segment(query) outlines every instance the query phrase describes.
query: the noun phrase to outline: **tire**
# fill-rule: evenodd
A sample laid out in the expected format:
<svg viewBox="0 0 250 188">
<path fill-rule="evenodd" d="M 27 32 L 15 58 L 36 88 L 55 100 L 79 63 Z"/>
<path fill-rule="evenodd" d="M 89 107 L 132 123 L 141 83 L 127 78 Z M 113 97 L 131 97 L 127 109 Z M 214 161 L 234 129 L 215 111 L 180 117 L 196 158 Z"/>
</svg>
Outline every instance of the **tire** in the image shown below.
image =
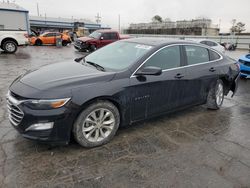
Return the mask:
<svg viewBox="0 0 250 188">
<path fill-rule="evenodd" d="M 62 42 L 62 46 L 67 46 L 68 42 L 69 41 L 63 40 Z"/>
<path fill-rule="evenodd" d="M 2 49 L 7 53 L 15 53 L 17 50 L 17 43 L 16 42 L 11 40 L 8 40 L 4 42 L 2 46 Z"/>
<path fill-rule="evenodd" d="M 96 49 L 97 49 L 95 45 L 91 45 L 90 48 L 90 52 L 96 51 Z"/>
<path fill-rule="evenodd" d="M 115 105 L 110 102 L 106 101 L 99 101 L 97 102 L 92 104 L 85 109 L 81 112 L 73 126 L 73 134 L 75 139 L 81 146 L 89 148 L 103 145 L 107 143 L 113 138 L 117 131 L 120 123 L 120 115 L 118 110 Z"/>
<path fill-rule="evenodd" d="M 38 40 L 35 41 L 35 45 L 37 46 L 41 46 L 42 45 L 42 41 L 38 39 Z"/>
<path fill-rule="evenodd" d="M 224 84 L 222 80 L 218 79 L 212 86 L 209 91 L 207 98 L 207 102 L 206 104 L 208 109 L 216 110 L 220 109 L 221 105 L 222 106 L 224 98 Z"/>
</svg>

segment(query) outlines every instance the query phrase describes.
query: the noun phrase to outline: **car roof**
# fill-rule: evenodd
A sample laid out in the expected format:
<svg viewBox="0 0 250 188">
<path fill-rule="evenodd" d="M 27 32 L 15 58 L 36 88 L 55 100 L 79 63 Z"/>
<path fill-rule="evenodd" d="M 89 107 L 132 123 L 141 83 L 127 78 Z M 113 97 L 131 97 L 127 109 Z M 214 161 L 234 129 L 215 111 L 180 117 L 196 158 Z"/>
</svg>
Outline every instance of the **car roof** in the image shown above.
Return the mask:
<svg viewBox="0 0 250 188">
<path fill-rule="evenodd" d="M 189 41 L 177 39 L 173 39 L 158 37 L 141 37 L 137 38 L 133 38 L 121 40 L 124 41 L 131 42 L 141 44 L 153 46 L 161 46 L 171 44 L 181 44 L 179 43 L 184 44 L 182 43 L 187 44 L 196 44 L 196 45 L 199 43 L 195 42 Z M 201 45 L 203 44 L 198 44 Z"/>
<path fill-rule="evenodd" d="M 101 33 L 105 33 L 103 32 L 108 33 L 113 32 L 111 33 L 116 32 L 117 34 L 117 31 L 108 29 L 102 29 L 98 30 L 95 30 Z"/>
<path fill-rule="evenodd" d="M 190 39 L 190 40 L 198 42 L 206 41 L 210 41 L 216 43 L 218 43 L 216 41 L 208 39 Z"/>
</svg>

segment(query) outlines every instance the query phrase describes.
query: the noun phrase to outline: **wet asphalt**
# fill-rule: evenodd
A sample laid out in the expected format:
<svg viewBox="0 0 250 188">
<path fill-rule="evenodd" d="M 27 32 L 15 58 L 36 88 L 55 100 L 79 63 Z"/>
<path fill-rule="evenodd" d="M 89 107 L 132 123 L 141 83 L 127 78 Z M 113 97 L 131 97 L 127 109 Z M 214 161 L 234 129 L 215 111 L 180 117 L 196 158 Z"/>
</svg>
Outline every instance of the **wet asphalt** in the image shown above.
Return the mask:
<svg viewBox="0 0 250 188">
<path fill-rule="evenodd" d="M 218 111 L 207 110 L 204 106 L 198 106 L 172 114 L 139 123 L 120 129 L 114 139 L 107 145 L 91 149 L 85 149 L 73 142 L 66 146 L 52 146 L 41 144 L 22 138 L 10 124 L 7 117 L 5 95 L 11 82 L 19 75 L 30 69 L 34 69 L 47 64 L 73 60 L 74 58 L 82 56 L 82 53 L 76 52 L 72 46 L 57 48 L 53 46 L 44 46 L 40 47 L 30 47 L 20 48 L 17 53 L 13 55 L 0 52 L 0 187 L 82 187 L 86 188 L 111 187 L 186 187 L 210 187 L 231 188 L 250 187 L 250 80 L 240 79 L 238 91 L 234 98 L 226 97 L 222 108 Z M 247 51 L 237 51 L 226 53 L 236 59 Z"/>
</svg>

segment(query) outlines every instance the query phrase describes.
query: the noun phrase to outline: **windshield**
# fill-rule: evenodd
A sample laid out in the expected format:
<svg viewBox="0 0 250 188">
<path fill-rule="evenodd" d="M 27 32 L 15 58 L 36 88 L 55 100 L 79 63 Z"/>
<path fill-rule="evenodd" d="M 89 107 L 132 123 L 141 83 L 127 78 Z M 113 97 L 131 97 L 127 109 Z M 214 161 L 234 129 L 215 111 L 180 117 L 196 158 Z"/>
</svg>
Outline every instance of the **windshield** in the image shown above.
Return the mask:
<svg viewBox="0 0 250 188">
<path fill-rule="evenodd" d="M 92 38 L 99 39 L 101 35 L 101 34 L 102 33 L 96 31 L 92 33 L 88 36 Z"/>
<path fill-rule="evenodd" d="M 122 41 L 119 41 L 106 46 L 94 52 L 86 57 L 85 56 L 85 61 L 92 62 L 101 66 L 105 68 L 106 69 L 117 70 L 121 70 L 127 68 L 133 63 L 149 51 L 152 47 L 152 46 L 137 44 L 139 43 L 134 43 Z"/>
</svg>

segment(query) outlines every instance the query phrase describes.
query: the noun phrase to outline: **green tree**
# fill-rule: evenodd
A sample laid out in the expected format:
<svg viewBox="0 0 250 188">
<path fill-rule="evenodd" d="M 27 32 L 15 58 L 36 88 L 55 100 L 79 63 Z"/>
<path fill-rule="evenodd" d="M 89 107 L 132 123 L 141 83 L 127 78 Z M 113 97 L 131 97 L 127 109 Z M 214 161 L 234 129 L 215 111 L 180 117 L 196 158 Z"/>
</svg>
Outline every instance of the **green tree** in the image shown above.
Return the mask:
<svg viewBox="0 0 250 188">
<path fill-rule="evenodd" d="M 237 22 L 237 24 L 235 18 L 233 21 L 232 19 L 232 24 L 233 24 L 231 28 L 230 29 L 231 32 L 234 33 L 240 33 L 246 30 L 245 28 L 245 24 L 241 22 Z"/>
<path fill-rule="evenodd" d="M 155 15 L 152 19 L 153 22 L 163 22 L 163 20 L 161 16 L 157 15 Z"/>
</svg>

